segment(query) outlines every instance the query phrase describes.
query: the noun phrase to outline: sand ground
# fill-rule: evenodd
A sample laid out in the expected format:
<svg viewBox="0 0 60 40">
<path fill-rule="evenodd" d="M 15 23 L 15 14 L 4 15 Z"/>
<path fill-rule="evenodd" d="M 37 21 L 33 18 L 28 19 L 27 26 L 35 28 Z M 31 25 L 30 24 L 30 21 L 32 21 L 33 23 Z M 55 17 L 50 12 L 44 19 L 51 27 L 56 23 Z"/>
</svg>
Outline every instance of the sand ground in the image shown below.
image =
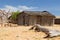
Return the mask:
<svg viewBox="0 0 60 40">
<path fill-rule="evenodd" d="M 0 27 L 0 40 L 60 40 L 60 39 L 59 35 L 58 37 L 50 38 L 49 39 L 47 38 L 45 39 L 46 38 L 42 38 L 46 36 L 44 33 L 40 32 L 34 32 L 34 30 L 29 30 L 29 29 L 31 26 L 26 27 L 28 26 L 18 26 L 16 27 Z M 46 27 L 46 28 L 59 30 L 60 32 L 60 25 L 53 25 L 55 26 Z"/>
</svg>

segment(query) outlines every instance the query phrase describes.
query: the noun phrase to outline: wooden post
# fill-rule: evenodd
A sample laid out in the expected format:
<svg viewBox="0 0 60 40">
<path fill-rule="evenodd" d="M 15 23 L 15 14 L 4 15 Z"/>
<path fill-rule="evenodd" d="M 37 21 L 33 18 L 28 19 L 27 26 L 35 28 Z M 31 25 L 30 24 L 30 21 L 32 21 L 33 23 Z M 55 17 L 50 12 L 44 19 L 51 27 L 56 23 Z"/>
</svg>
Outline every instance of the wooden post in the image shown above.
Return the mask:
<svg viewBox="0 0 60 40">
<path fill-rule="evenodd" d="M 55 19 L 53 17 L 53 24 L 54 26 Z"/>
</svg>

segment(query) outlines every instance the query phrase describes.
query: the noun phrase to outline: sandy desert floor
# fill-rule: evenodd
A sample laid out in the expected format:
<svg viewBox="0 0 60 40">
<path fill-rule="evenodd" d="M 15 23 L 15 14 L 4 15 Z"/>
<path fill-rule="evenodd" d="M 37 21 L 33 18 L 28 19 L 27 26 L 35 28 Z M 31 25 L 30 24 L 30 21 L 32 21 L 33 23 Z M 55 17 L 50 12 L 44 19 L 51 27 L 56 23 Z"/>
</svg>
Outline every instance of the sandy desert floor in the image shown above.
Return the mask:
<svg viewBox="0 0 60 40">
<path fill-rule="evenodd" d="M 43 38 L 43 37 L 47 36 L 43 33 L 41 32 L 34 32 L 34 30 L 29 30 L 29 29 L 31 26 L 26 27 L 28 26 L 24 27 L 26 26 L 19 26 L 15 27 L 0 27 L 0 40 L 60 40 L 60 39 L 59 35 L 58 37 L 50 38 L 45 38 L 47 39 Z M 59 30 L 60 32 L 60 25 L 53 25 L 55 26 L 47 27 L 46 28 Z"/>
</svg>

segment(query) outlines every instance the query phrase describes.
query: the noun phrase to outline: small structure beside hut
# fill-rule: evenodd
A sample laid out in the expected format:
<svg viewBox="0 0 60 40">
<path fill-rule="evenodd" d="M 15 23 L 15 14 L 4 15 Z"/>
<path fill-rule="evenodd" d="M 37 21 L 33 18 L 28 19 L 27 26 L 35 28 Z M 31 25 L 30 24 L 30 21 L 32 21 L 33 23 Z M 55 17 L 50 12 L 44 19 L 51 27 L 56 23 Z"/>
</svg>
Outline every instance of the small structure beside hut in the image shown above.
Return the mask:
<svg viewBox="0 0 60 40">
<path fill-rule="evenodd" d="M 25 25 L 29 26 L 30 25 L 39 24 L 45 26 L 52 26 L 54 23 L 54 18 L 56 17 L 49 12 L 47 11 L 24 11 L 20 13 L 17 17 L 17 24 L 21 25 Z"/>
<path fill-rule="evenodd" d="M 60 24 L 60 16 L 56 16 L 55 20 L 55 24 Z"/>
</svg>

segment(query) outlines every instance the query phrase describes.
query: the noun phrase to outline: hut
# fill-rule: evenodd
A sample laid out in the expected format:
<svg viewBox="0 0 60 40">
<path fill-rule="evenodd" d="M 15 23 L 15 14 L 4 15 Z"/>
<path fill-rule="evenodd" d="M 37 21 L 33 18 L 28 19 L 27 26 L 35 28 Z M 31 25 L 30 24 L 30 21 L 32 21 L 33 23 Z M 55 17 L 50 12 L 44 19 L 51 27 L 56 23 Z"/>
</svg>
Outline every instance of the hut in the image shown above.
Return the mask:
<svg viewBox="0 0 60 40">
<path fill-rule="evenodd" d="M 21 25 L 25 25 L 29 26 L 30 25 L 39 24 L 45 26 L 52 26 L 54 23 L 54 18 L 56 17 L 47 11 L 24 11 L 20 13 L 17 17 L 17 24 Z"/>
<path fill-rule="evenodd" d="M 55 24 L 60 24 L 60 16 L 56 16 L 55 20 Z"/>
</svg>

